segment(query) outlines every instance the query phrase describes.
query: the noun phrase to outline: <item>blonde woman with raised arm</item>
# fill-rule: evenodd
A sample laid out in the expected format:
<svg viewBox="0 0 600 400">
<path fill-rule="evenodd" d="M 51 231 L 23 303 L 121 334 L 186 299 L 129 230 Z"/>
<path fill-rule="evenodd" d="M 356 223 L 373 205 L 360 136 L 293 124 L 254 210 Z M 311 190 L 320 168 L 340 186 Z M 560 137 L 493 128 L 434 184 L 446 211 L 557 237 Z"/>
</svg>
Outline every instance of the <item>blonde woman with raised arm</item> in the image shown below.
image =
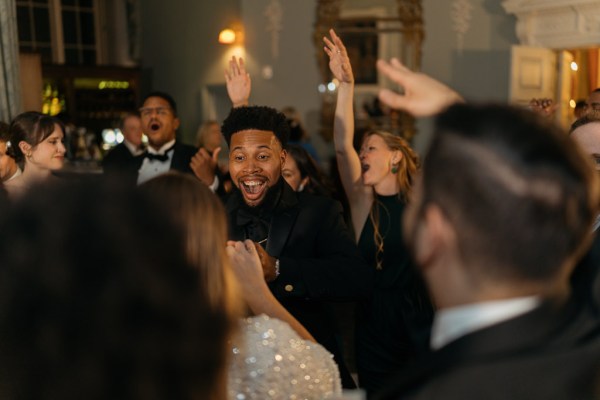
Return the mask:
<svg viewBox="0 0 600 400">
<path fill-rule="evenodd" d="M 350 205 L 351 217 L 358 246 L 363 255 L 376 271 L 375 287 L 370 299 L 358 304 L 356 324 L 356 355 L 359 383 L 370 394 L 376 392 L 394 372 L 415 356 L 419 348 L 426 346 L 432 315 L 432 308 L 424 286 L 403 244 L 401 225 L 403 210 L 410 196 L 411 186 L 419 165 L 418 157 L 405 140 L 400 137 L 384 131 L 370 131 L 365 134 L 359 153 L 353 148 L 354 132 L 354 116 L 353 112 L 354 78 L 347 51 L 341 39 L 331 30 L 331 39 L 324 38 L 325 45 L 324 49 L 329 57 L 330 70 L 339 83 L 334 125 L 334 141 L 339 172 Z"/>
</svg>

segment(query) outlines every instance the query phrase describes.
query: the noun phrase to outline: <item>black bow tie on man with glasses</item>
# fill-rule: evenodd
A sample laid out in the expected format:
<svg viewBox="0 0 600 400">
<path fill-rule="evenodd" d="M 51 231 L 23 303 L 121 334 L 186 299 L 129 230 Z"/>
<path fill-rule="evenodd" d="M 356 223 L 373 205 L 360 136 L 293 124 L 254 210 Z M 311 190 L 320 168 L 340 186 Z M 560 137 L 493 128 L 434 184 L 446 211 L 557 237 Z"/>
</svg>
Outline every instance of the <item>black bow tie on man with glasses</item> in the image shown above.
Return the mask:
<svg viewBox="0 0 600 400">
<path fill-rule="evenodd" d="M 144 157 L 149 159 L 151 161 L 155 161 L 163 162 L 168 161 L 169 157 L 168 153 L 174 150 L 174 146 L 171 146 L 170 148 L 166 150 L 163 154 L 157 154 L 151 153 L 147 151 L 144 155 Z"/>
</svg>

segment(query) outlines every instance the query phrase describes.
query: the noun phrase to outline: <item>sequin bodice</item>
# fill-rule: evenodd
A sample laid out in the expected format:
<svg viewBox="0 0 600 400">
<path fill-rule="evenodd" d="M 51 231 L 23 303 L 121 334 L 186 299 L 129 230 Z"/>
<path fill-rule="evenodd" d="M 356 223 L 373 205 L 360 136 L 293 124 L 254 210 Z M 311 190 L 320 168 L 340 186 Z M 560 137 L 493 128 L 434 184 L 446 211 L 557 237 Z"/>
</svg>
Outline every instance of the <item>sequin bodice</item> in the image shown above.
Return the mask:
<svg viewBox="0 0 600 400">
<path fill-rule="evenodd" d="M 341 395 L 341 386 L 338 369 L 330 353 L 319 344 L 301 339 L 285 322 L 262 315 L 242 320 L 240 335 L 233 345 L 228 381 L 228 398 L 232 400 L 265 399 L 325 399 Z"/>
</svg>

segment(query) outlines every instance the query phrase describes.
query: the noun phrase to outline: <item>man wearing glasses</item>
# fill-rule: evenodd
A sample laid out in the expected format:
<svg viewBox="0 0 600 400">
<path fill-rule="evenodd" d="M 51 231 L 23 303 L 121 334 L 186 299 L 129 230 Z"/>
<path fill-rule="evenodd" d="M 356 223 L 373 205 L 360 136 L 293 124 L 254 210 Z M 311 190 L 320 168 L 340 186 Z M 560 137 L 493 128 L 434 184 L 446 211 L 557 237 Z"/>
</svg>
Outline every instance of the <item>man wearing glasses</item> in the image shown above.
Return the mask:
<svg viewBox="0 0 600 400">
<path fill-rule="evenodd" d="M 175 101 L 169 94 L 161 92 L 152 92 L 144 98 L 143 105 L 139 110 L 142 123 L 142 129 L 148 140 L 149 145 L 147 151 L 137 159 L 139 167 L 137 171 L 137 184 L 140 184 L 154 177 L 171 170 L 175 170 L 187 173 L 193 173 L 190 164 L 192 158 L 197 152 L 197 148 L 176 141 L 176 131 L 180 124 L 177 114 L 177 107 Z"/>
</svg>

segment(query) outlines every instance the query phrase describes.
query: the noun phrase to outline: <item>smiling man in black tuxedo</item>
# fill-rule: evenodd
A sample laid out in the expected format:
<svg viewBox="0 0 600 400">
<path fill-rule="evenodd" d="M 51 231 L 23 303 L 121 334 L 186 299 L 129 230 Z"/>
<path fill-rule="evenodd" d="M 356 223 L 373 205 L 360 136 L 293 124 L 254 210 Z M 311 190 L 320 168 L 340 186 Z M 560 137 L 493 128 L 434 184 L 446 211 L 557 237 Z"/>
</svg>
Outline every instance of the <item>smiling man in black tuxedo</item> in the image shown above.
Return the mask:
<svg viewBox="0 0 600 400">
<path fill-rule="evenodd" d="M 324 197 L 294 192 L 280 175 L 287 155 L 283 148 L 289 136 L 289 128 L 284 115 L 269 107 L 243 106 L 233 109 L 223 124 L 222 130 L 230 149 L 229 167 L 232 180 L 236 188 L 226 203 L 230 226 L 230 238 L 235 241 L 250 239 L 254 241 L 261 259 L 266 279 L 275 295 L 288 310 L 305 326 L 315 339 L 333 353 L 340 369 L 344 387 L 355 387 L 342 359 L 332 310 L 325 300 L 342 300 L 368 296 L 372 288 L 372 271 L 362 259 L 344 222 L 340 204 Z"/>
</svg>

